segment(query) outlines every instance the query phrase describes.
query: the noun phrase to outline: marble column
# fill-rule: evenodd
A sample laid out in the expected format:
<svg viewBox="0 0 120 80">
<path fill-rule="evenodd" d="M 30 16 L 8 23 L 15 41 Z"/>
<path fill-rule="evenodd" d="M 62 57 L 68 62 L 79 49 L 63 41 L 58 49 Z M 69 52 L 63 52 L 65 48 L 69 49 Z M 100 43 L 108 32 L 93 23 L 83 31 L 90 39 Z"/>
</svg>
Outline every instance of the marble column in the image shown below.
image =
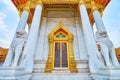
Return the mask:
<svg viewBox="0 0 120 80">
<path fill-rule="evenodd" d="M 76 34 L 77 33 L 78 47 L 79 52 L 80 60 L 88 60 L 86 49 L 85 42 L 82 29 L 82 25 L 80 24 L 82 24 L 79 19 L 79 17 L 74 18 L 76 19 L 76 32 L 77 30 Z"/>
<path fill-rule="evenodd" d="M 38 38 L 39 28 L 41 20 L 42 11 L 41 0 L 39 0 L 39 2 L 36 6 L 33 18 L 31 26 L 29 33 L 27 42 L 23 53 L 24 54 L 24 58 L 22 59 L 24 59 L 22 63 L 21 62 L 21 66 L 25 68 L 25 72 L 27 73 L 31 73 L 33 68 L 34 55 L 36 50 L 36 46 L 38 39 L 37 41 Z"/>
<path fill-rule="evenodd" d="M 92 12 L 94 18 L 97 30 L 104 31 L 102 30 L 106 31 L 105 27 L 100 14 L 98 10 L 97 6 L 96 6 L 94 1 L 91 1 L 92 6 L 92 10 L 93 14 Z"/>
<path fill-rule="evenodd" d="M 45 38 L 46 24 L 46 19 L 47 21 L 46 17 L 43 17 L 42 19 L 41 26 L 39 34 L 38 45 L 37 46 L 37 50 L 35 56 L 35 60 L 42 60 L 44 52 L 44 46 Z"/>
<path fill-rule="evenodd" d="M 24 12 L 23 10 L 22 15 L 20 19 L 19 23 L 17 27 L 16 32 L 18 31 L 25 30 L 26 24 L 28 19 L 29 13 L 29 8 L 28 7 L 26 8 L 25 6 Z M 14 55 L 13 56 L 12 48 L 13 42 L 16 38 L 16 33 L 15 33 L 12 41 L 8 52 L 7 56 L 3 65 L 4 66 L 9 67 L 7 66 L 11 66 L 12 62 L 13 59 L 12 59 Z"/>
<path fill-rule="evenodd" d="M 83 0 L 80 0 L 80 4 L 79 8 L 80 10 L 80 14 L 82 22 L 83 31 L 86 44 L 87 50 L 89 61 L 89 65 L 90 71 L 91 73 L 95 73 L 98 69 L 97 69 L 100 65 L 98 60 L 97 57 L 98 50 L 94 36 L 91 25 L 89 19 L 86 8 L 85 4 Z"/>
<path fill-rule="evenodd" d="M 99 12 L 98 11 L 98 10 L 94 11 L 93 10 L 93 15 L 95 22 L 97 30 L 102 30 L 106 31 L 104 24 L 102 20 Z"/>
</svg>

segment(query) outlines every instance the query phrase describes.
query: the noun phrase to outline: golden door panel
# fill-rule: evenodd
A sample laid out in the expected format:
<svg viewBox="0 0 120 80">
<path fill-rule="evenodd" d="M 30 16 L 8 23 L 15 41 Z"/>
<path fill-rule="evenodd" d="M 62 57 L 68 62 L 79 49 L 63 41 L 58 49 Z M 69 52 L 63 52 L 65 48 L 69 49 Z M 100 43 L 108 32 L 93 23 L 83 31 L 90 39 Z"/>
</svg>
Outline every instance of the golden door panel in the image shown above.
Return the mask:
<svg viewBox="0 0 120 80">
<path fill-rule="evenodd" d="M 60 43 L 55 43 L 55 54 L 54 63 L 54 67 L 60 67 Z"/>
<path fill-rule="evenodd" d="M 67 44 L 66 43 L 62 43 L 62 67 L 68 67 L 68 63 L 67 54 Z"/>
<path fill-rule="evenodd" d="M 56 42 L 55 45 L 55 54 L 54 63 L 54 67 L 60 67 L 60 68 L 64 67 L 68 67 L 68 63 L 67 54 L 67 43 L 63 42 Z"/>
</svg>

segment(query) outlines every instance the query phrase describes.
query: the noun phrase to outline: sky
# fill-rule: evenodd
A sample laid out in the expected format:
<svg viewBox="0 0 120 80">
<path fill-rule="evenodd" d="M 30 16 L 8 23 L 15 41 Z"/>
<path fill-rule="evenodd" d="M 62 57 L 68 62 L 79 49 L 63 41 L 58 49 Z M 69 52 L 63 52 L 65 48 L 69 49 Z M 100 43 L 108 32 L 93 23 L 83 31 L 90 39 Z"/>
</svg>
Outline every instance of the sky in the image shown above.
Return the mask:
<svg viewBox="0 0 120 80">
<path fill-rule="evenodd" d="M 19 20 L 20 19 L 17 11 L 15 7 L 11 1 L 12 0 L 0 0 L 0 47 L 7 48 L 9 48 L 11 42 L 18 24 Z M 119 4 L 120 0 L 111 0 L 111 1 L 108 5 L 105 10 L 102 18 L 107 31 L 110 38 L 116 48 L 119 47 L 120 47 L 120 6 Z M 96 30 L 94 26 L 94 31 Z"/>
</svg>

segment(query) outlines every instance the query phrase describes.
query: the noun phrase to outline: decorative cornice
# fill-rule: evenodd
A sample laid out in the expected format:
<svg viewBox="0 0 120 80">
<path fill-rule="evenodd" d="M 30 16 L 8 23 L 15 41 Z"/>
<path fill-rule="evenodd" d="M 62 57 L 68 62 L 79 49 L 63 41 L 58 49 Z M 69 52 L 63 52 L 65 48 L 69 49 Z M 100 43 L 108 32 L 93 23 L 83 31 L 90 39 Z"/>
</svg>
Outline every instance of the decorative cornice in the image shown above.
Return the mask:
<svg viewBox="0 0 120 80">
<path fill-rule="evenodd" d="M 52 9 L 56 10 L 60 9 L 61 10 L 74 10 L 75 12 L 79 14 L 79 13 L 78 9 L 79 11 L 78 5 L 80 6 L 81 4 L 85 4 L 86 7 L 88 11 L 88 15 L 90 15 L 91 12 L 98 9 L 101 15 L 107 5 L 110 1 L 111 0 L 91 0 L 93 1 L 89 0 L 12 0 L 12 1 L 17 8 L 19 12 L 20 16 L 22 14 L 23 10 L 25 10 L 29 11 L 29 15 L 30 13 L 29 17 L 28 22 L 30 25 L 31 23 L 32 20 L 31 20 L 33 16 L 36 5 L 39 4 L 42 6 L 43 10 L 43 12 L 45 12 L 49 10 L 54 10 Z M 93 16 L 89 17 L 92 23 L 91 24 L 95 22 L 93 21 L 92 17 Z M 77 12 L 76 11 L 77 9 Z"/>
<path fill-rule="evenodd" d="M 40 4 L 42 2 L 44 4 L 79 4 L 81 1 L 81 0 L 29 0 L 29 1 L 34 2 L 40 1 Z M 23 4 L 27 3 L 28 0 L 12 0 L 12 1 L 16 7 L 17 7 Z M 109 0 L 94 0 L 95 2 L 96 3 L 104 6 L 108 6 L 106 5 L 111 1 Z M 82 1 L 89 2 L 90 2 L 90 0 L 83 0 Z"/>
</svg>

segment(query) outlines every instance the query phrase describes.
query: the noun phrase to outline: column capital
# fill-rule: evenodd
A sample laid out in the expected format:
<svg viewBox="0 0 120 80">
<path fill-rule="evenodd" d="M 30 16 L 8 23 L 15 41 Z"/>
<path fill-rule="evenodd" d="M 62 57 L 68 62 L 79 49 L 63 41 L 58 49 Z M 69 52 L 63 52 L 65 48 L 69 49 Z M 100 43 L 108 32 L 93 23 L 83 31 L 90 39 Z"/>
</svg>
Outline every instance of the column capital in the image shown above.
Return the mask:
<svg viewBox="0 0 120 80">
<path fill-rule="evenodd" d="M 82 4 L 85 4 L 85 0 L 80 0 L 79 3 L 78 7 L 79 6 Z"/>
<path fill-rule="evenodd" d="M 42 6 L 43 6 L 43 4 L 41 0 L 38 0 L 37 3 L 38 4 Z"/>
<path fill-rule="evenodd" d="M 98 8 L 94 0 L 91 0 L 91 8 L 93 13 L 95 10 L 98 10 Z"/>
<path fill-rule="evenodd" d="M 30 0 L 28 0 L 25 7 L 22 9 L 25 10 L 29 12 L 30 12 L 30 6 L 29 8 L 30 4 Z"/>
<path fill-rule="evenodd" d="M 27 5 L 23 8 L 23 12 L 25 10 L 29 12 L 30 12 L 30 9 L 28 5 Z"/>
</svg>

